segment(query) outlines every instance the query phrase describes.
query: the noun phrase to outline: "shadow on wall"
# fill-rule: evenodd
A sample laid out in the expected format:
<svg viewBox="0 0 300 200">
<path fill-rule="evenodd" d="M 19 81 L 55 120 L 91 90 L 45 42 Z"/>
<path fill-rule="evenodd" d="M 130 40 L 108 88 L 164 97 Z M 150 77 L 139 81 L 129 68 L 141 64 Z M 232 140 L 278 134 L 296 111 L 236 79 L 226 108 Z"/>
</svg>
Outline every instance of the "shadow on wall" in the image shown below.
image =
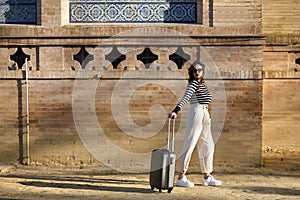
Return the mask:
<svg viewBox="0 0 300 200">
<path fill-rule="evenodd" d="M 27 114 L 25 113 L 24 115 L 23 110 L 23 101 L 24 97 L 23 92 L 23 88 L 26 87 L 26 80 L 25 82 L 26 72 L 24 71 L 22 71 L 22 75 L 23 79 L 19 79 L 17 80 L 18 98 L 18 129 L 19 147 L 19 159 L 18 157 L 19 164 L 29 164 L 24 162 L 25 159 L 28 158 L 28 155 L 24 155 L 24 148 L 28 147 L 27 146 L 26 140 L 24 140 L 24 137 L 27 136 L 27 130 L 26 128 L 27 124 L 26 120 Z"/>
<path fill-rule="evenodd" d="M 185 1 L 180 2 L 172 0 L 167 0 L 166 3 L 167 1 L 169 5 L 169 9 L 164 11 L 164 23 L 188 23 L 195 24 L 199 23 L 202 24 L 202 21 L 198 22 L 197 21 L 197 14 L 198 16 L 197 9 L 197 3 L 202 8 L 203 3 L 202 1 L 198 1 L 184 2 Z M 202 15 L 202 12 L 198 14 Z"/>
<path fill-rule="evenodd" d="M 191 2 L 180 2 L 186 6 L 182 7 L 178 6 L 181 3 L 177 1 L 171 0 L 167 0 L 168 3 L 169 1 L 170 8 L 164 12 L 165 19 L 164 22 L 167 23 L 188 23 L 199 24 L 203 24 L 203 20 L 204 16 L 203 15 L 204 11 L 203 0 Z M 209 0 L 208 3 L 208 10 L 209 26 L 213 28 L 213 16 L 214 0 Z M 178 20 L 173 20 L 176 19 Z"/>
<path fill-rule="evenodd" d="M 41 19 L 41 0 L 25 0 L 27 1 L 21 0 L 5 0 L 2 2 L 0 2 L 0 24 L 27 24 L 40 25 Z"/>
<path fill-rule="evenodd" d="M 130 1 L 120 1 L 116 2 L 110 1 L 89 1 L 89 2 L 81 0 L 77 1 L 69 1 L 70 24 L 71 23 L 118 23 L 176 23 L 197 24 L 202 24 L 202 1 L 192 0 L 187 1 L 185 0 L 177 0 L 155 1 L 147 1 L 147 3 L 140 1 L 134 1 L 134 4 Z"/>
<path fill-rule="evenodd" d="M 23 140 L 23 117 L 22 112 L 23 108 L 22 103 L 23 96 L 22 91 L 22 82 L 21 80 L 17 80 L 18 94 L 18 128 L 19 146 L 19 157 L 18 159 L 20 164 L 24 164 L 23 159 L 24 159 L 24 155 L 23 148 L 24 147 Z"/>
</svg>

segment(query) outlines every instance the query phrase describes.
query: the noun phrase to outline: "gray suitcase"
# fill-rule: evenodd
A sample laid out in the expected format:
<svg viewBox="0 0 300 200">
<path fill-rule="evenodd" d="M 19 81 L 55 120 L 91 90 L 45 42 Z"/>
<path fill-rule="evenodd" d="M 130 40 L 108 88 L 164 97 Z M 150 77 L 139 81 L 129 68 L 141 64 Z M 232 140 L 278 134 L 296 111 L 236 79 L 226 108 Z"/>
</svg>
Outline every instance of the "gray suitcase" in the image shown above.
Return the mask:
<svg viewBox="0 0 300 200">
<path fill-rule="evenodd" d="M 156 188 L 161 192 L 163 191 L 161 190 L 168 190 L 169 194 L 172 190 L 174 186 L 175 167 L 176 157 L 174 150 L 174 135 L 175 119 L 172 119 L 173 123 L 172 124 L 172 148 L 170 152 L 170 128 L 171 120 L 169 117 L 168 126 L 168 140 L 167 149 L 157 149 L 152 151 L 151 158 L 150 179 L 150 186 L 153 191 L 155 187 Z"/>
</svg>

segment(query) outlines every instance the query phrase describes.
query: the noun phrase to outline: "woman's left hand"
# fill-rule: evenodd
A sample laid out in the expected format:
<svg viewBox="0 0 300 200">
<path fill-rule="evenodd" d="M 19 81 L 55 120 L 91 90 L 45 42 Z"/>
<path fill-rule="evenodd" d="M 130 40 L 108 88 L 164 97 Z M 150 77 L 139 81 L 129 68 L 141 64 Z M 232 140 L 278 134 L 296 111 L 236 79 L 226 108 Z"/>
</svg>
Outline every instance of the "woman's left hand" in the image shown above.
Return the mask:
<svg viewBox="0 0 300 200">
<path fill-rule="evenodd" d="M 175 112 L 171 112 L 169 115 L 169 118 L 174 119 L 178 116 L 177 115 Z"/>
</svg>

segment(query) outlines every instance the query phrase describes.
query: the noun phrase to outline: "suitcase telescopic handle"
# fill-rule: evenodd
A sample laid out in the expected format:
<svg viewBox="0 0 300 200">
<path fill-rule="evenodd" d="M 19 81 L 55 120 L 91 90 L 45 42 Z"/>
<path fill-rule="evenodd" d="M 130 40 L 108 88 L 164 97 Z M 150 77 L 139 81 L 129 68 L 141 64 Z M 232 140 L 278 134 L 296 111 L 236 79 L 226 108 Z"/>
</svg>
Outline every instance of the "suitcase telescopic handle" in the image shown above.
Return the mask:
<svg viewBox="0 0 300 200">
<path fill-rule="evenodd" d="M 172 122 L 172 147 L 171 152 L 174 152 L 174 140 L 175 124 L 175 118 L 173 119 L 169 118 L 168 123 L 168 139 L 167 148 L 170 152 L 170 143 L 171 127 L 171 120 Z"/>
</svg>

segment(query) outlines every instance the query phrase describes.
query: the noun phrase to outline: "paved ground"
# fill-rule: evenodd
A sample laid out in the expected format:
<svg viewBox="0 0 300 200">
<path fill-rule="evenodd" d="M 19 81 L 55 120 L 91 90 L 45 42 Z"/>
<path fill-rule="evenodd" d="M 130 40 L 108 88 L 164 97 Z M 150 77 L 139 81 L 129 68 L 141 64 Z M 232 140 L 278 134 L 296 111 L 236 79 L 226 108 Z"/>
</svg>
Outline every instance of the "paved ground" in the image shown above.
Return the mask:
<svg viewBox="0 0 300 200">
<path fill-rule="evenodd" d="M 195 182 L 196 186 L 191 189 L 175 187 L 171 193 L 154 191 L 150 190 L 149 181 L 149 174 L 128 174 L 116 173 L 102 167 L 66 168 L 35 166 L 2 166 L 0 169 L 0 199 L 53 199 L 57 200 L 64 199 L 104 199 L 157 200 L 169 200 L 182 199 L 186 200 L 193 199 L 252 199 L 273 199 L 300 199 L 300 171 L 296 168 L 270 168 L 266 167 L 256 168 L 241 168 L 231 167 L 219 168 L 215 177 L 223 181 L 222 187 L 204 187 L 200 185 L 201 181 L 201 176 L 197 173 L 192 173 L 188 175 L 189 179 Z"/>
</svg>

